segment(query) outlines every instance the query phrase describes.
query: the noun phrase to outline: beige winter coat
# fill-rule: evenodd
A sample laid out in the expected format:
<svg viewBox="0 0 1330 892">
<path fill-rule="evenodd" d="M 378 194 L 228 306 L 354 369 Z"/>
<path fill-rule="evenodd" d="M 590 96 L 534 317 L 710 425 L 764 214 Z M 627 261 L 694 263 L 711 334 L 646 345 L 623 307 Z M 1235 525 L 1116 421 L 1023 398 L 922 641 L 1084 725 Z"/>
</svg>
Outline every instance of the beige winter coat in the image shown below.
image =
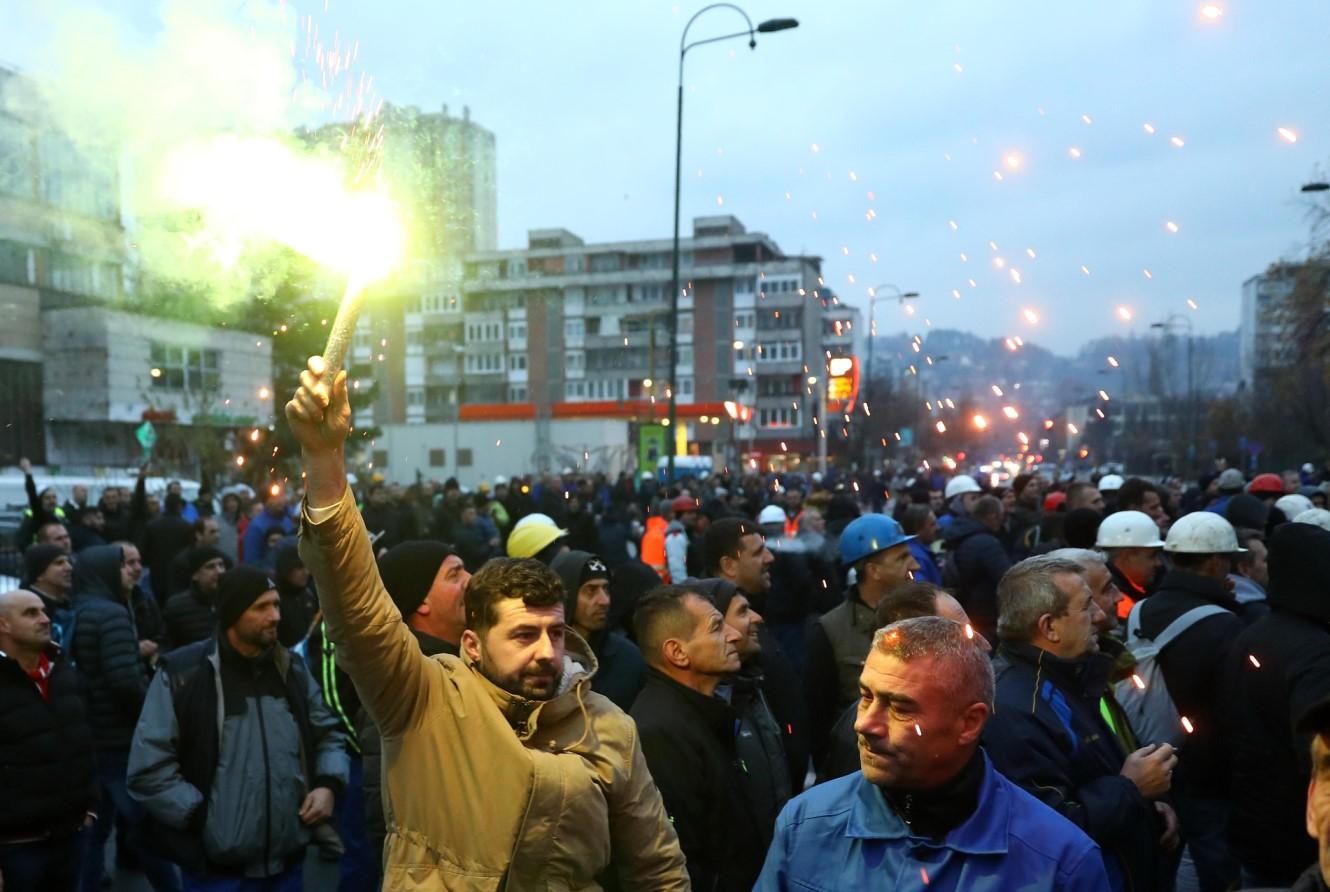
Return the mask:
<svg viewBox="0 0 1330 892">
<path fill-rule="evenodd" d="M 336 644 L 338 663 L 354 681 L 363 703 L 382 731 L 384 808 L 388 831 L 384 854 L 385 890 L 558 890 L 564 892 L 601 889 L 596 878 L 612 866 L 625 890 L 687 890 L 689 886 L 683 855 L 645 762 L 633 721 L 604 697 L 590 690 L 596 662 L 586 644 L 569 632 L 565 691 L 549 701 L 535 704 L 496 688 L 469 661 L 449 655 L 424 657 L 381 582 L 366 530 L 348 489 L 338 506 L 305 510 L 299 552 L 315 578 L 330 640 Z"/>
</svg>

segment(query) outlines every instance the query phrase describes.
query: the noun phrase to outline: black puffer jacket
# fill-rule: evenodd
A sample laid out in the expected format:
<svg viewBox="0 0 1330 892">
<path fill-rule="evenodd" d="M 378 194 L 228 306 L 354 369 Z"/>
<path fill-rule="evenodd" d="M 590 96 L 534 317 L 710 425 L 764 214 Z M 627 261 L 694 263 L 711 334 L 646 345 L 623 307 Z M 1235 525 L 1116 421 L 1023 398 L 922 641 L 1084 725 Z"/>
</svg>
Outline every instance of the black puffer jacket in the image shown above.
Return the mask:
<svg viewBox="0 0 1330 892">
<path fill-rule="evenodd" d="M 59 658 L 54 646 L 47 655 L 53 665 L 47 681 L 49 698 L 43 700 L 35 685 L 15 659 L 0 655 L 0 791 L 0 839 L 48 833 L 59 835 L 76 833 L 87 811 L 97 809 L 98 791 L 90 733 L 76 672 Z"/>
<path fill-rule="evenodd" d="M 92 547 L 81 553 L 75 571 L 72 603 L 77 615 L 71 655 L 85 683 L 85 694 L 93 741 L 99 749 L 128 749 L 147 690 L 148 676 L 139 655 L 139 638 L 134 618 L 121 592 L 122 549 L 117 546 Z"/>
<path fill-rule="evenodd" d="M 1270 614 L 1242 632 L 1234 644 L 1226 665 L 1230 706 L 1225 712 L 1225 734 L 1233 807 L 1229 828 L 1232 846 L 1244 866 L 1261 875 L 1291 885 L 1301 867 L 1316 860 L 1317 844 L 1305 831 L 1305 793 L 1310 776 L 1310 735 L 1294 735 L 1294 722 L 1311 705 L 1330 693 L 1330 532 L 1309 524 L 1282 524 L 1270 541 Z"/>
<path fill-rule="evenodd" d="M 177 649 L 210 638 L 216 630 L 216 619 L 214 608 L 206 597 L 192 584 L 189 588 L 174 595 L 167 601 L 163 616 L 171 649 Z"/>
</svg>

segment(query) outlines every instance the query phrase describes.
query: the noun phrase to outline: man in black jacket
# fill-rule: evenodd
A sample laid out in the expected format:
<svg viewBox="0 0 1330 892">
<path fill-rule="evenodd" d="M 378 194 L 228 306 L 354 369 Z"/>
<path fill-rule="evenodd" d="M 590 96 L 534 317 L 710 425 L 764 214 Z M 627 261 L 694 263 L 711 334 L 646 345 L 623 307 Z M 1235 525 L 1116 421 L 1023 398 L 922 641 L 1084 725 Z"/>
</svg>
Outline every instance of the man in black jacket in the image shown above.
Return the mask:
<svg viewBox="0 0 1330 892">
<path fill-rule="evenodd" d="M 76 672 L 61 656 L 51 639 L 52 624 L 38 595 L 23 590 L 0 594 L 0 777 L 5 778 L 5 791 L 0 797 L 0 888 L 54 890 L 72 890 L 77 887 L 79 858 L 79 830 L 94 819 L 99 797 L 95 758 Z"/>
<path fill-rule="evenodd" d="M 786 735 L 768 705 L 760 661 L 762 650 L 760 631 L 765 620 L 750 604 L 746 595 L 725 579 L 698 580 L 696 587 L 712 601 L 725 618 L 725 624 L 740 634 L 737 648 L 741 664 L 739 672 L 726 678 L 717 689 L 717 695 L 731 703 L 737 718 L 736 751 L 744 768 L 743 779 L 761 834 L 764 849 L 770 845 L 777 815 L 793 794 L 784 744 Z"/>
<path fill-rule="evenodd" d="M 600 665 L 591 685 L 593 690 L 607 697 L 624 711 L 630 709 L 644 682 L 645 666 L 640 650 L 624 635 L 609 628 L 610 586 L 609 567 L 599 556 L 584 551 L 572 550 L 559 555 L 550 563 L 550 568 L 560 579 L 566 594 L 565 614 L 572 629 L 587 641 Z"/>
<path fill-rule="evenodd" d="M 379 571 L 386 588 L 425 656 L 444 654 L 457 656 L 465 623 L 464 596 L 471 577 L 450 545 L 432 541 L 420 540 L 401 543 L 378 558 Z M 382 855 L 387 832 L 382 797 L 382 740 L 378 728 L 360 704 L 349 678 L 335 666 L 335 649 L 320 624 L 310 642 L 309 655 L 326 698 L 340 715 L 350 715 L 354 720 L 354 733 L 347 738 L 359 747 L 362 765 L 363 798 L 359 806 L 351 802 L 357 777 L 357 760 L 352 760 L 351 784 L 338 807 L 338 819 L 344 838 L 354 843 L 355 837 L 345 832 L 348 825 L 360 820 L 367 838 L 366 867 L 376 878 L 382 875 Z M 348 856 L 354 856 L 354 847 L 348 847 Z"/>
<path fill-rule="evenodd" d="M 630 712 L 638 727 L 642 749 L 686 858 L 692 887 L 701 890 L 752 890 L 767 851 L 748 796 L 736 744 L 736 715 L 732 707 L 714 694 L 723 678 L 741 669 L 737 648 L 740 637 L 708 599 L 687 584 L 658 587 L 639 601 L 634 618 L 636 636 L 648 665 L 647 682 Z"/>
<path fill-rule="evenodd" d="M 222 576 L 229 568 L 229 561 L 219 549 L 203 546 L 192 548 L 182 554 L 177 563 L 180 574 L 188 583 L 188 587 L 172 596 L 166 603 L 163 615 L 171 648 L 178 648 L 211 637 L 216 630 L 214 603 Z"/>
<path fill-rule="evenodd" d="M 167 493 L 164 503 L 164 513 L 148 521 L 142 533 L 140 541 L 143 561 L 148 566 L 148 584 L 160 605 L 164 605 L 175 589 L 178 580 L 172 578 L 172 564 L 178 555 L 193 546 L 194 538 L 193 525 L 181 515 L 185 502 L 179 493 Z"/>
<path fill-rule="evenodd" d="M 1220 718 L 1229 708 L 1229 699 L 1222 683 L 1224 669 L 1244 626 L 1227 577 L 1234 554 L 1241 552 L 1232 525 L 1212 511 L 1197 511 L 1179 518 L 1168 531 L 1164 548 L 1171 558 L 1172 569 L 1165 575 L 1157 591 L 1140 604 L 1140 634 L 1155 640 L 1168 625 L 1194 608 L 1208 606 L 1223 608 L 1217 614 L 1201 618 L 1172 641 L 1157 657 L 1169 694 L 1187 732 L 1179 752 L 1180 762 L 1172 789 L 1186 851 L 1179 880 L 1195 875 L 1202 890 L 1225 889 L 1238 878 L 1239 869 L 1226 837 L 1229 809 L 1227 764 Z"/>
<path fill-rule="evenodd" d="M 59 624 L 70 609 L 70 596 L 73 580 L 73 565 L 68 552 L 55 545 L 31 545 L 24 553 L 24 579 L 23 588 L 37 595 L 42 602 L 48 616 L 53 622 Z M 54 640 L 60 640 L 61 634 L 58 625 L 52 632 Z"/>
<path fill-rule="evenodd" d="M 1317 844 L 1306 835 L 1302 794 L 1312 776 L 1309 735 L 1294 733 L 1294 721 L 1313 704 L 1330 695 L 1330 599 L 1325 588 L 1330 577 L 1330 532 L 1310 524 L 1290 523 L 1279 526 L 1271 538 L 1269 556 L 1270 586 L 1267 598 L 1272 612 L 1241 633 L 1230 650 L 1227 663 L 1228 705 L 1224 712 L 1224 736 L 1232 785 L 1232 812 L 1229 836 L 1244 872 L 1256 885 L 1281 886 L 1293 883 L 1301 868 L 1315 858 Z"/>
<path fill-rule="evenodd" d="M 999 581 L 1012 564 L 997 535 L 1003 520 L 1002 503 L 994 496 L 984 496 L 976 501 L 968 516 L 958 517 L 943 533 L 947 554 L 943 575 L 943 584 L 954 590 L 977 631 L 992 643 L 997 643 L 995 630 L 997 615 L 996 591 Z"/>
<path fill-rule="evenodd" d="M 76 569 L 72 605 L 75 622 L 69 654 L 83 679 L 93 742 L 96 746 L 103 803 L 92 831 L 93 841 L 84 864 L 83 888 L 97 888 L 104 870 L 101 856 L 118 812 L 128 833 L 116 843 L 133 848 L 155 891 L 180 889 L 175 867 L 146 849 L 141 835 L 144 811 L 128 794 L 126 782 L 129 751 L 133 733 L 147 691 L 148 677 L 140 652 L 138 631 L 125 586 L 123 550 L 116 546 L 96 546 L 81 553 Z"/>
<path fill-rule="evenodd" d="M 1083 829 L 1099 846 L 1114 890 L 1151 890 L 1165 884 L 1161 847 L 1176 848 L 1176 820 L 1169 805 L 1159 801 L 1168 793 L 1172 772 L 1178 760 L 1170 745 L 1149 746 L 1127 754 L 1099 712 L 1113 660 L 1097 650 L 1095 624 L 1104 618 L 1084 577 L 1081 563 L 1049 555 L 1030 558 L 1015 565 L 1000 582 L 995 712 L 982 732 L 985 747 L 997 770 Z"/>
</svg>

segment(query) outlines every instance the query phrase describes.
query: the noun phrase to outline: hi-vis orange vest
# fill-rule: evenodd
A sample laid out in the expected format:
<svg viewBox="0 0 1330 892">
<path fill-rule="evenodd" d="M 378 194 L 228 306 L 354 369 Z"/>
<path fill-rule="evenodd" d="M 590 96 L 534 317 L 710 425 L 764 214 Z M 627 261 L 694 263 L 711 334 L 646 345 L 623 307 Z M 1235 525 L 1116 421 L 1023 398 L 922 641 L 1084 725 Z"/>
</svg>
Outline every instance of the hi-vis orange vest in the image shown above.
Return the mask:
<svg viewBox="0 0 1330 892">
<path fill-rule="evenodd" d="M 664 518 L 657 515 L 649 517 L 646 522 L 646 528 L 640 544 L 641 560 L 649 566 L 659 575 L 663 582 L 670 582 L 665 546 L 665 534 L 668 523 Z"/>
</svg>

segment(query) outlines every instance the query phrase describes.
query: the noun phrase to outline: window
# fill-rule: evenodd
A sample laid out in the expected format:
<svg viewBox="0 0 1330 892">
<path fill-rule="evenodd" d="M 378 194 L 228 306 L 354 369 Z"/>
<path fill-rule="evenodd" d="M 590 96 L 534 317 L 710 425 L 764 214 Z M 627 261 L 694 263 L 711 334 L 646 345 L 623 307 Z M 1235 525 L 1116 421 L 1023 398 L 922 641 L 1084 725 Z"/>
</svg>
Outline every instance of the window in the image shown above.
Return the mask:
<svg viewBox="0 0 1330 892">
<path fill-rule="evenodd" d="M 736 279 L 734 283 L 734 290 L 735 294 L 751 294 L 754 290 L 754 281 L 750 278 L 744 278 L 742 279 Z"/>
<path fill-rule="evenodd" d="M 780 408 L 760 408 L 758 412 L 758 422 L 760 427 L 767 428 L 784 428 L 797 427 L 799 423 L 799 410 L 792 407 L 782 407 Z"/>
<path fill-rule="evenodd" d="M 0 117 L 0 193 L 31 198 L 33 193 L 33 149 L 30 135 L 24 127 L 16 121 Z"/>
<path fill-rule="evenodd" d="M 35 267 L 32 256 L 33 250 L 25 245 L 9 241 L 0 241 L 0 282 L 25 285 L 32 284 Z M 0 159 L 0 165 L 4 161 Z M 4 188 L 0 186 L 0 192 Z"/>
<path fill-rule="evenodd" d="M 150 375 L 153 388 L 166 390 L 201 391 L 220 389 L 219 351 L 188 348 L 153 342 L 150 349 Z"/>
<path fill-rule="evenodd" d="M 459 467 L 470 467 L 473 463 L 472 450 L 469 448 L 459 448 L 457 451 L 457 462 Z"/>
<path fill-rule="evenodd" d="M 735 314 L 735 329 L 752 329 L 755 325 L 755 314 L 750 311 L 745 312 L 739 312 Z"/>
<path fill-rule="evenodd" d="M 582 380 L 565 381 L 564 392 L 565 400 L 581 400 L 586 398 L 586 382 Z"/>
<path fill-rule="evenodd" d="M 519 371 L 526 370 L 527 366 L 527 358 L 525 354 L 517 353 L 509 356 L 509 371 Z"/>
<path fill-rule="evenodd" d="M 527 326 L 525 322 L 515 322 L 508 325 L 508 336 L 510 340 L 519 339 L 525 339 L 527 335 Z"/>
<path fill-rule="evenodd" d="M 590 272 L 611 272 L 620 270 L 621 266 L 620 255 L 611 253 L 595 254 L 590 256 Z"/>
<path fill-rule="evenodd" d="M 508 402 L 526 402 L 528 398 L 528 388 L 524 385 L 510 385 L 508 388 Z"/>
<path fill-rule="evenodd" d="M 800 361 L 802 357 L 802 342 L 795 340 L 784 340 L 759 344 L 756 358 L 758 362 L 779 362 Z"/>
<path fill-rule="evenodd" d="M 572 370 L 583 370 L 585 366 L 585 354 L 581 352 L 567 352 L 564 357 L 565 369 Z"/>
<path fill-rule="evenodd" d="M 429 463 L 430 467 L 442 467 L 446 466 L 446 450 L 439 448 L 433 448 L 429 450 Z"/>
<path fill-rule="evenodd" d="M 564 333 L 566 338 L 579 338 L 584 336 L 585 331 L 584 324 L 584 320 L 579 318 L 565 320 L 564 327 Z"/>
<path fill-rule="evenodd" d="M 693 364 L 693 347 L 689 345 L 679 345 L 677 352 L 677 367 L 691 368 Z"/>
<path fill-rule="evenodd" d="M 689 377 L 679 379 L 680 394 L 684 396 L 689 396 L 693 394 L 693 378 Z"/>
</svg>

